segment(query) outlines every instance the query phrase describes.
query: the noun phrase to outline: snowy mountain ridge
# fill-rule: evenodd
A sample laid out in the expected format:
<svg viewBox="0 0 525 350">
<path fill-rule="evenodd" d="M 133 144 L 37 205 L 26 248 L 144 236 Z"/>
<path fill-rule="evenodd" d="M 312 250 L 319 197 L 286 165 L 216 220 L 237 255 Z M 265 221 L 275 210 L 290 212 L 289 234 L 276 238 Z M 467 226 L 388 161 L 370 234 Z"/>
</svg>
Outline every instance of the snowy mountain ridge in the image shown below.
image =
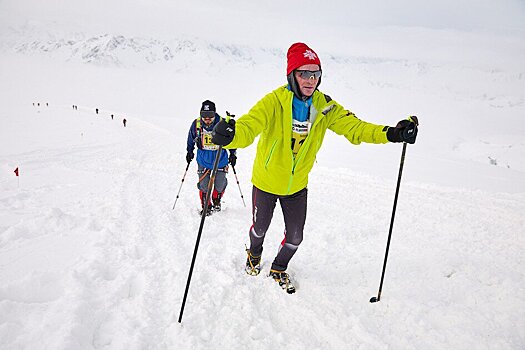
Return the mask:
<svg viewBox="0 0 525 350">
<path fill-rule="evenodd" d="M 41 55 L 72 62 L 89 63 L 104 66 L 132 67 L 169 62 L 183 62 L 187 64 L 195 62 L 197 57 L 208 56 L 208 60 L 220 57 L 225 61 L 233 61 L 254 64 L 259 53 L 260 52 L 282 59 L 285 55 L 284 51 L 277 49 L 257 48 L 257 53 L 250 47 L 227 43 L 209 42 L 196 37 L 189 37 L 173 38 L 166 40 L 148 37 L 126 36 L 122 34 L 113 34 L 107 33 L 96 35 L 90 35 L 80 32 L 39 31 L 37 27 L 24 26 L 16 28 L 10 27 L 0 38 L 0 47 L 5 52 L 12 52 L 25 55 Z"/>
<path fill-rule="evenodd" d="M 69 38 L 55 38 L 12 41 L 5 45 L 7 49 L 17 53 L 29 55 L 40 54 L 62 57 L 67 61 L 72 61 L 84 63 L 92 63 L 100 65 L 121 66 L 133 66 L 142 63 L 156 63 L 170 61 L 175 57 L 172 51 L 178 53 L 194 53 L 198 50 L 196 44 L 190 40 L 182 39 L 169 43 L 154 39 L 134 37 L 128 38 L 122 35 L 113 35 L 107 34 L 86 38 L 80 34 Z"/>
<path fill-rule="evenodd" d="M 65 56 L 69 56 L 69 60 L 106 65 L 107 64 L 113 64 L 119 66 L 123 64 L 122 60 L 119 57 L 119 51 L 131 50 L 132 54 L 126 57 L 135 56 L 143 58 L 146 62 L 151 63 L 159 61 L 168 61 L 173 59 L 173 55 L 168 47 L 163 43 L 156 40 L 152 40 L 137 38 L 126 38 L 123 36 L 111 36 L 107 34 L 106 35 L 95 37 L 80 41 L 62 39 L 57 41 L 34 41 L 30 43 L 25 43 L 14 46 L 14 50 L 19 53 L 28 54 L 32 54 L 36 52 L 44 52 L 52 54 L 61 53 Z"/>
</svg>

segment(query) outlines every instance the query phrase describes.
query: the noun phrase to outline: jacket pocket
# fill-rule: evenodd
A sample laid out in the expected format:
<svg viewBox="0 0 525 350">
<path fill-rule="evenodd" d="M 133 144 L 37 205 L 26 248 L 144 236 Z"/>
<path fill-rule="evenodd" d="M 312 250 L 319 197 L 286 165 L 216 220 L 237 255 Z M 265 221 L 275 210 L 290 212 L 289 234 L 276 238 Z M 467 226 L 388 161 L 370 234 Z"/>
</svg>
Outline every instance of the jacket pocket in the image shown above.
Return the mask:
<svg viewBox="0 0 525 350">
<path fill-rule="evenodd" d="M 267 169 L 269 162 L 271 158 L 277 142 L 275 139 L 266 158 L 265 163 L 265 169 Z"/>
</svg>

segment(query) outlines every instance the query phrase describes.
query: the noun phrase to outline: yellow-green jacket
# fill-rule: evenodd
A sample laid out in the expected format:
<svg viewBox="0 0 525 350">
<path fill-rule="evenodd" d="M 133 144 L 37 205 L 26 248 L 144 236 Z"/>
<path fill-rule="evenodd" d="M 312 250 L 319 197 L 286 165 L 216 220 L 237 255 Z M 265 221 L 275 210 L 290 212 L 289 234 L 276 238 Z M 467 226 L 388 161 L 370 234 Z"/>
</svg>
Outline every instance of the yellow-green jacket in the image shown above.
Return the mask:
<svg viewBox="0 0 525 350">
<path fill-rule="evenodd" d="M 331 130 L 340 135 L 344 135 L 351 143 L 358 144 L 362 142 L 379 144 L 388 142 L 386 135 L 386 127 L 361 121 L 352 113 L 319 91 L 314 91 L 310 113 L 311 127 L 308 136 L 294 158 L 291 144 L 292 132 L 292 105 L 293 93 L 285 85 L 266 95 L 246 114 L 241 117 L 236 121 L 235 134 L 234 139 L 226 148 L 243 148 L 252 144 L 256 136 L 260 135 L 253 167 L 252 182 L 256 187 L 264 191 L 278 195 L 286 195 L 295 193 L 306 187 L 308 183 L 308 175 L 313 166 L 317 153 L 321 146 L 327 129 Z"/>
</svg>

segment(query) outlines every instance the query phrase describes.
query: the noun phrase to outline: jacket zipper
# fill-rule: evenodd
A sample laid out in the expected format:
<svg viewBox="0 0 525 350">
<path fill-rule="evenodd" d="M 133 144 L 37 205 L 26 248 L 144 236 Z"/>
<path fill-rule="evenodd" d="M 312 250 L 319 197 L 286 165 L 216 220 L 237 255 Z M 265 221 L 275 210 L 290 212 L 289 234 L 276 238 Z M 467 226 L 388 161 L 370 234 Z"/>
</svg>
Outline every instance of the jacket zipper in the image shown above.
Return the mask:
<svg viewBox="0 0 525 350">
<path fill-rule="evenodd" d="M 304 151 L 307 142 L 308 143 L 309 142 L 311 133 L 313 129 L 318 123 L 319 119 L 321 119 L 330 111 L 335 107 L 332 103 L 331 107 L 327 107 L 326 105 L 318 119 L 317 117 L 309 130 L 309 134 L 305 142 L 301 147 L 298 154 L 297 161 L 293 156 L 293 150 L 291 150 L 293 162 L 291 174 L 289 181 L 287 192 L 289 195 L 294 175 L 295 173 L 295 169 L 300 160 L 305 152 Z M 319 140 L 317 146 L 318 148 L 319 146 Z M 326 112 L 323 111 L 326 109 Z"/>
</svg>

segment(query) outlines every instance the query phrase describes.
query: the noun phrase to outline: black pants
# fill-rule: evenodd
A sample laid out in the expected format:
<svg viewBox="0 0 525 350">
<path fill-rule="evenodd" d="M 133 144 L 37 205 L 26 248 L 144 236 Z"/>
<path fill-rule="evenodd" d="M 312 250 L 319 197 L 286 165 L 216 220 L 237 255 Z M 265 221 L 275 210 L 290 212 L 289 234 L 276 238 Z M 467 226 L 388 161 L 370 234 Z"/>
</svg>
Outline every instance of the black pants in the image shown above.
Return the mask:
<svg viewBox="0 0 525 350">
<path fill-rule="evenodd" d="M 303 231 L 306 219 L 307 205 L 307 190 L 306 188 L 292 195 L 281 196 L 262 191 L 254 186 L 252 192 L 252 199 L 253 207 L 252 212 L 253 220 L 253 224 L 250 230 L 250 250 L 253 255 L 258 256 L 262 255 L 264 238 L 272 219 L 277 200 L 279 200 L 283 213 L 285 224 L 285 235 L 277 255 L 274 260 L 271 269 L 282 271 L 286 270 L 290 261 L 303 239 Z"/>
</svg>

